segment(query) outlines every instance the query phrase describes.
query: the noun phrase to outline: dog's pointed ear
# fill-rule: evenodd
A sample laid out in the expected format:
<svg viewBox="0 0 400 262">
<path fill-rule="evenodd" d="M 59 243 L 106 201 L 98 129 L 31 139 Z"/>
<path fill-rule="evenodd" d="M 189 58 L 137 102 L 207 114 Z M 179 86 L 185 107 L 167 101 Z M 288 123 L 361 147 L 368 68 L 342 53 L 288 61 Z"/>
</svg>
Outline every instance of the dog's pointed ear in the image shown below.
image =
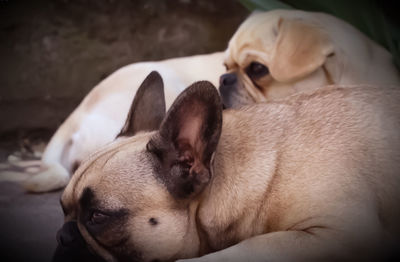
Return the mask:
<svg viewBox="0 0 400 262">
<path fill-rule="evenodd" d="M 149 131 L 158 130 L 163 119 L 164 118 L 166 109 L 164 92 L 163 81 L 159 73 L 153 70 L 145 79 L 137 91 L 132 103 L 125 123 L 121 131 L 117 137 L 124 136 L 131 136 L 140 131 Z"/>
<path fill-rule="evenodd" d="M 203 190 L 208 183 L 212 175 L 211 164 L 213 155 L 216 150 L 220 137 L 222 126 L 222 102 L 216 89 L 210 82 L 202 81 L 193 84 L 180 94 L 171 107 L 162 123 L 158 134 L 153 137 L 149 142 L 147 146 L 147 150 L 155 155 L 161 163 L 158 174 L 165 184 L 173 196 L 180 198 L 184 198 L 195 195 Z"/>
<path fill-rule="evenodd" d="M 334 52 L 333 44 L 326 32 L 316 26 L 297 19 L 286 19 L 280 18 L 278 22 L 278 34 L 276 43 L 271 61 L 269 65 L 270 72 L 273 78 L 280 82 L 287 82 L 296 80 L 309 74 L 325 63 L 326 58 Z"/>
</svg>

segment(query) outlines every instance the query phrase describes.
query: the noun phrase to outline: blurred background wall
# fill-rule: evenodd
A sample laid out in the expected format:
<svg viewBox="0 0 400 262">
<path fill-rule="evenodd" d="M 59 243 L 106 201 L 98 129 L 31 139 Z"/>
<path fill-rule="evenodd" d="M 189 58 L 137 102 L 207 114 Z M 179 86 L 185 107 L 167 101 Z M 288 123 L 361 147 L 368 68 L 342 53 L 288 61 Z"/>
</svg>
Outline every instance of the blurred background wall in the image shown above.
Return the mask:
<svg viewBox="0 0 400 262">
<path fill-rule="evenodd" d="M 88 92 L 92 88 L 103 79 L 122 66 L 138 61 L 155 60 L 225 50 L 228 41 L 240 23 L 250 12 L 238 2 L 231 0 L 40 0 L 32 1 L 0 0 L 0 148 L 15 147 L 15 142 L 27 137 L 31 139 L 49 137 Z"/>
</svg>

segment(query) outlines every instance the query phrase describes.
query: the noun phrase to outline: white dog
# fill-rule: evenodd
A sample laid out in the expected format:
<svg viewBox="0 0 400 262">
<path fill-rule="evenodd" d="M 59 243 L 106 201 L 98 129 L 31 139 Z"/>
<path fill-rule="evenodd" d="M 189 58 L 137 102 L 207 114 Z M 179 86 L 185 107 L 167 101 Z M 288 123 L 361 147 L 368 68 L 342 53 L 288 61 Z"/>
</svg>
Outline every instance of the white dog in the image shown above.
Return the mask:
<svg viewBox="0 0 400 262">
<path fill-rule="evenodd" d="M 219 89 L 225 105 L 229 107 L 236 107 L 257 102 L 268 101 L 282 98 L 300 92 L 312 92 L 326 85 L 351 85 L 355 84 L 396 85 L 400 83 L 399 73 L 393 62 L 391 54 L 385 49 L 374 42 L 348 23 L 328 14 L 295 10 L 276 10 L 268 12 L 255 12 L 241 25 L 232 38 L 229 43 L 224 62 L 229 72 L 221 77 L 221 85 Z"/>
</svg>

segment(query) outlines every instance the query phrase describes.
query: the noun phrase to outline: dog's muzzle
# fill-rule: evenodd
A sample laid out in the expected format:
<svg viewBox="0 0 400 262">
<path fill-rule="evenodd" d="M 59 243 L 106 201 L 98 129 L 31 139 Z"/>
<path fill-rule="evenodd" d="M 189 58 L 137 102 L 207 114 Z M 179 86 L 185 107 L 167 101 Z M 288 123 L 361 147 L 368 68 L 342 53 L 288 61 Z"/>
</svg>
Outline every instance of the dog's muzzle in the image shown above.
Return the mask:
<svg viewBox="0 0 400 262">
<path fill-rule="evenodd" d="M 236 74 L 234 73 L 228 73 L 224 74 L 220 77 L 220 81 L 219 92 L 221 96 L 223 104 L 225 108 L 229 108 L 232 107 L 232 102 L 231 100 L 232 92 L 236 91 L 237 87 L 238 79 Z"/>
<path fill-rule="evenodd" d="M 57 232 L 57 237 L 58 245 L 52 259 L 53 262 L 81 261 L 94 262 L 105 262 L 102 258 L 90 252 L 85 241 L 79 231 L 76 221 L 71 221 L 64 224 L 62 228 Z"/>
</svg>

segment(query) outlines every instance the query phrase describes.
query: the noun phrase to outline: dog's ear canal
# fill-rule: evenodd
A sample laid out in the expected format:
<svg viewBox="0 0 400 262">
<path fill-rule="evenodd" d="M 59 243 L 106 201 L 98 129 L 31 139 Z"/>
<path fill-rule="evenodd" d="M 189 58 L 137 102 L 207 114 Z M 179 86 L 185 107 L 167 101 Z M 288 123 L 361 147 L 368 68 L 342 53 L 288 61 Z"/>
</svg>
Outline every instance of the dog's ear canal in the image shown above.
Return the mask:
<svg viewBox="0 0 400 262">
<path fill-rule="evenodd" d="M 202 190 L 208 183 L 211 177 L 211 163 L 213 155 L 216 150 L 221 133 L 222 125 L 222 102 L 216 89 L 210 82 L 202 81 L 193 84 L 180 94 L 171 107 L 162 123 L 158 134 L 151 139 L 148 145 L 148 150 L 154 152 L 161 162 L 159 176 L 165 183 L 169 191 L 174 196 L 180 198 L 185 198 L 190 196 L 194 196 Z"/>
<path fill-rule="evenodd" d="M 165 101 L 163 81 L 159 73 L 153 70 L 145 79 L 138 89 L 131 105 L 125 124 L 117 137 L 124 136 L 132 136 L 140 131 L 149 131 L 158 130 L 165 115 L 166 108 Z"/>
</svg>

